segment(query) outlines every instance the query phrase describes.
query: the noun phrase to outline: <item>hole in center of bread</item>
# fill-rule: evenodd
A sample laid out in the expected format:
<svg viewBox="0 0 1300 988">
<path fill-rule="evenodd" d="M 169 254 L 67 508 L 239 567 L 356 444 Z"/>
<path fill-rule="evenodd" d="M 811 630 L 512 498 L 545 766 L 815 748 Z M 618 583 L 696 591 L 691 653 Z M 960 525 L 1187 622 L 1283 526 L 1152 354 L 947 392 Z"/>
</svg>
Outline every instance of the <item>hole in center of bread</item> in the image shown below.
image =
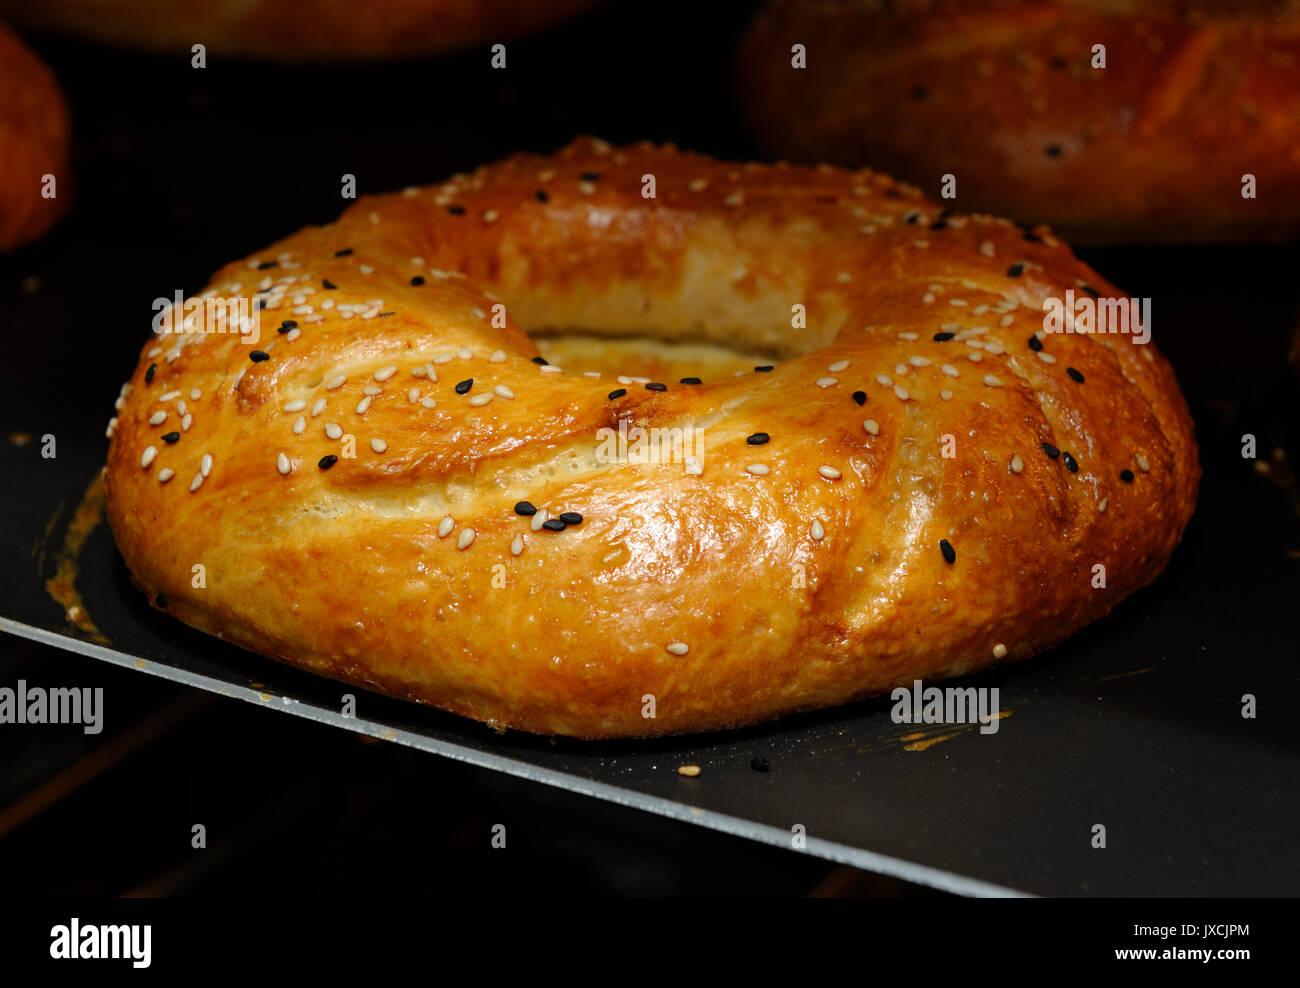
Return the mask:
<svg viewBox="0 0 1300 988">
<path fill-rule="evenodd" d="M 612 337 L 570 332 L 530 333 L 542 356 L 571 375 L 594 371 L 604 378 L 615 378 L 620 375 L 648 378 L 653 381 L 674 382 L 684 377 L 697 377 L 707 383 L 716 383 L 729 378 L 740 372 L 751 372 L 755 366 L 776 362 L 771 356 L 703 342 L 672 342 L 644 337 Z"/>
</svg>

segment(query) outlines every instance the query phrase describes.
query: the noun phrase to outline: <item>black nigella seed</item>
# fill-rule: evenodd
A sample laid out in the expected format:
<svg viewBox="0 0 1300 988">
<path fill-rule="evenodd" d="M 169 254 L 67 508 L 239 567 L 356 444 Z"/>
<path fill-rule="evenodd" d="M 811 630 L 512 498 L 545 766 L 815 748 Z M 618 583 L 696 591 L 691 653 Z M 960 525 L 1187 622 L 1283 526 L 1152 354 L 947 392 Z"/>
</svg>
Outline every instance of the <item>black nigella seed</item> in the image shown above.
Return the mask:
<svg viewBox="0 0 1300 988">
<path fill-rule="evenodd" d="M 929 228 L 930 230 L 935 231 L 941 230 L 947 228 L 948 224 L 945 220 L 941 219 L 931 224 Z"/>
<path fill-rule="evenodd" d="M 914 225 L 919 222 L 922 217 L 922 214 L 916 211 L 912 211 L 905 216 L 905 222 L 910 225 Z"/>
<path fill-rule="evenodd" d="M 756 446 L 765 444 L 769 442 L 770 438 L 769 434 L 762 432 L 758 432 L 748 436 L 746 442 L 752 446 Z"/>
<path fill-rule="evenodd" d="M 334 255 L 336 257 L 342 257 L 351 255 L 353 252 L 353 248 L 345 248 L 335 252 Z"/>
<path fill-rule="evenodd" d="M 1059 55 L 1054 55 L 1049 61 L 1050 67 L 1055 70 L 1062 70 L 1066 68 L 1067 64 L 1066 59 Z"/>
<path fill-rule="evenodd" d="M 1047 442 L 1042 442 L 1041 446 L 1043 450 L 1050 458 L 1055 459 L 1060 456 L 1060 450 L 1053 445 Z"/>
<path fill-rule="evenodd" d="M 1024 266 L 1021 262 L 1008 267 L 1006 272 L 1007 276 L 1013 278 L 1020 277 L 1024 270 Z"/>
<path fill-rule="evenodd" d="M 425 279 L 421 276 L 416 275 L 410 279 L 410 285 L 419 287 L 425 283 Z"/>
<path fill-rule="evenodd" d="M 1078 464 L 1074 457 L 1068 452 L 1063 452 L 1063 461 L 1068 470 L 1073 473 L 1077 473 L 1079 468 Z"/>
<path fill-rule="evenodd" d="M 585 181 L 596 182 L 600 177 L 599 173 L 592 171 L 586 171 L 580 174 L 580 178 Z"/>
<path fill-rule="evenodd" d="M 1042 238 L 1031 230 L 1025 230 L 1023 234 L 1023 239 L 1028 242 L 1035 242 L 1039 243 L 1043 242 Z"/>
<path fill-rule="evenodd" d="M 155 605 L 161 609 L 167 609 L 168 605 L 168 600 L 164 594 L 158 593 L 155 598 Z"/>
<path fill-rule="evenodd" d="M 257 270 L 267 270 L 276 267 L 278 262 L 276 261 L 261 262 L 257 267 Z"/>
<path fill-rule="evenodd" d="M 393 311 L 389 311 L 387 312 L 379 313 L 377 317 L 380 318 L 392 317 L 396 313 Z"/>
<path fill-rule="evenodd" d="M 144 379 L 146 384 L 153 382 L 157 367 L 156 363 L 152 363 L 147 370 Z"/>
<path fill-rule="evenodd" d="M 946 219 L 956 213 L 955 208 L 948 207 L 939 212 L 939 219 Z"/>
<path fill-rule="evenodd" d="M 1048 144 L 1045 149 L 1045 154 L 1049 157 L 1060 157 L 1063 153 L 1063 148 L 1057 144 Z"/>
<path fill-rule="evenodd" d="M 178 441 L 180 437 L 180 433 L 176 431 L 172 431 L 161 436 L 162 440 L 170 444 Z"/>
<path fill-rule="evenodd" d="M 624 388 L 619 388 L 609 392 L 608 397 L 609 400 L 614 400 L 622 397 L 627 394 L 627 390 Z"/>
<path fill-rule="evenodd" d="M 564 512 L 559 515 L 559 519 L 567 525 L 578 525 L 582 523 L 583 517 L 580 513 L 574 512 Z"/>
<path fill-rule="evenodd" d="M 337 286 L 328 279 L 323 279 L 322 283 L 323 287 L 327 290 L 336 290 Z"/>
<path fill-rule="evenodd" d="M 1079 371 L 1072 367 L 1067 367 L 1067 374 L 1074 380 L 1079 383 L 1083 383 L 1085 379 L 1084 375 Z"/>
<path fill-rule="evenodd" d="M 264 298 L 257 298 L 255 301 L 255 309 L 258 311 L 264 310 L 268 301 Z"/>
<path fill-rule="evenodd" d="M 529 501 L 524 500 L 516 503 L 513 510 L 518 515 L 526 517 L 530 517 L 536 514 L 537 508 Z"/>
<path fill-rule="evenodd" d="M 466 394 L 471 388 L 473 384 L 473 379 L 471 378 L 458 382 L 455 386 L 455 390 L 457 394 L 462 395 Z"/>
<path fill-rule="evenodd" d="M 318 461 L 318 467 L 323 470 L 328 469 L 336 463 L 339 458 L 333 454 L 327 454 Z"/>
<path fill-rule="evenodd" d="M 536 197 L 539 202 L 545 203 L 549 201 L 549 194 L 543 189 L 538 189 L 536 193 Z"/>
<path fill-rule="evenodd" d="M 258 350 L 252 350 L 249 355 L 250 360 L 254 362 L 262 362 L 270 359 L 269 354 L 264 351 Z"/>
<path fill-rule="evenodd" d="M 867 399 L 866 393 L 862 391 L 854 391 L 851 396 L 855 403 L 860 406 L 864 405 Z"/>
<path fill-rule="evenodd" d="M 297 327 L 297 322 L 292 320 L 286 320 L 277 328 L 277 332 L 281 334 L 286 334 Z"/>
<path fill-rule="evenodd" d="M 665 392 L 667 389 L 667 385 L 659 382 L 650 382 L 645 385 L 645 389 L 648 390 L 658 392 Z"/>
<path fill-rule="evenodd" d="M 761 756 L 757 756 L 751 759 L 750 765 L 753 770 L 760 772 L 766 772 L 770 771 L 770 765 L 767 759 Z"/>
<path fill-rule="evenodd" d="M 458 205 L 452 205 L 447 207 L 447 212 L 453 215 L 462 215 L 466 212 L 465 207 Z"/>
<path fill-rule="evenodd" d="M 552 531 L 563 531 L 566 527 L 565 522 L 558 518 L 552 518 L 544 522 L 542 527 L 547 530 Z"/>
<path fill-rule="evenodd" d="M 540 366 L 548 365 L 548 361 L 543 357 L 539 356 L 534 356 L 536 357 L 531 358 L 532 362 Z"/>
<path fill-rule="evenodd" d="M 755 372 L 770 372 L 774 369 L 774 365 L 761 365 L 754 368 Z"/>
<path fill-rule="evenodd" d="M 1088 285 L 1085 284 L 1080 286 L 1082 290 L 1094 298 L 1100 298 L 1099 294 L 1097 290 Z"/>
<path fill-rule="evenodd" d="M 684 377 L 686 378 L 681 378 L 679 383 L 691 385 L 698 385 L 702 384 L 702 379 L 695 377 Z"/>
<path fill-rule="evenodd" d="M 947 539 L 942 539 L 939 544 L 943 557 L 947 563 L 954 564 L 956 559 L 956 552 Z"/>
<path fill-rule="evenodd" d="M 1037 335 L 1032 335 L 1028 339 L 1028 345 L 1030 349 L 1036 352 L 1043 350 L 1043 344 Z"/>
<path fill-rule="evenodd" d="M 909 91 L 910 98 L 917 101 L 925 99 L 928 94 L 926 87 L 920 85 L 916 85 Z"/>
<path fill-rule="evenodd" d="M 933 340 L 937 342 L 946 342 L 951 340 L 955 337 L 955 333 L 951 332 L 946 331 L 942 332 L 934 333 Z"/>
<path fill-rule="evenodd" d="M 1131 470 L 1127 469 L 1123 469 L 1119 475 L 1121 480 L 1126 483 L 1132 483 L 1135 476 Z"/>
</svg>

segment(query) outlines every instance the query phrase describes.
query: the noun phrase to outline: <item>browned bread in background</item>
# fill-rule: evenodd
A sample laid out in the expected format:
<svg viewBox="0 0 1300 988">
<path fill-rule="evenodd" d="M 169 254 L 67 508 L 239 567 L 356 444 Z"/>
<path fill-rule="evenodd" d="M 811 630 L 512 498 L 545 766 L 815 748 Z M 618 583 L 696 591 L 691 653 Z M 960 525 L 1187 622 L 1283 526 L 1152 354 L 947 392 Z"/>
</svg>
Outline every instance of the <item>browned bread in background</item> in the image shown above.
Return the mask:
<svg viewBox="0 0 1300 988">
<path fill-rule="evenodd" d="M 938 195 L 943 174 L 956 175 L 958 205 L 992 211 L 1029 223 L 1048 223 L 1073 243 L 1225 241 L 1289 238 L 1300 232 L 1300 7 L 1294 2 L 1168 2 L 917 0 L 837 2 L 771 0 L 743 42 L 740 69 L 742 106 L 766 150 L 796 160 L 879 167 Z M 1243 173 L 1256 175 L 1258 198 L 1244 199 L 1241 193 Z M 791 45 L 806 45 L 807 68 L 791 68 Z M 1105 44 L 1106 68 L 1090 67 L 1095 44 Z"/>
<path fill-rule="evenodd" d="M 1192 513 L 1199 471 L 1191 421 L 1171 369 L 1152 346 L 1125 336 L 1043 334 L 1043 299 L 1066 292 L 1118 294 L 1059 241 L 984 215 L 958 215 L 877 173 L 731 163 L 646 145 L 620 149 L 586 138 L 551 156 L 520 155 L 434 186 L 360 200 L 333 225 L 307 228 L 215 273 L 210 290 L 220 296 L 263 293 L 259 350 L 232 334 L 150 337 L 121 399 L 107 462 L 108 518 L 129 569 L 152 602 L 194 627 L 303 668 L 501 726 L 590 738 L 655 735 L 743 725 L 1026 657 L 1100 617 L 1162 570 Z M 636 339 L 694 340 L 772 356 L 761 366 L 637 381 Z M 600 428 L 703 429 L 700 462 L 637 463 L 600 456 Z M 580 372 L 581 347 L 547 366 L 527 329 L 599 334 L 626 345 L 598 378 Z M 583 516 L 550 532 L 515 510 L 521 500 L 555 516 Z M 657 198 L 642 198 L 645 174 L 656 177 Z M 643 344 L 652 362 L 663 359 L 663 342 Z M 193 587 L 194 565 L 206 567 L 206 587 Z"/>
<path fill-rule="evenodd" d="M 205 44 L 210 53 L 283 61 L 378 59 L 447 51 L 481 43 L 506 41 L 558 22 L 595 4 L 599 0 L 35 0 L 0 0 L 0 13 L 29 26 L 62 31 L 121 46 L 188 53 L 194 44 Z"/>
<path fill-rule="evenodd" d="M 57 83 L 45 64 L 4 26 L 0 24 L 0 251 L 8 250 L 41 236 L 61 215 L 71 193 L 67 164 L 69 132 L 68 114 Z M 56 196 L 48 199 L 42 195 L 45 175 L 54 175 Z"/>
</svg>

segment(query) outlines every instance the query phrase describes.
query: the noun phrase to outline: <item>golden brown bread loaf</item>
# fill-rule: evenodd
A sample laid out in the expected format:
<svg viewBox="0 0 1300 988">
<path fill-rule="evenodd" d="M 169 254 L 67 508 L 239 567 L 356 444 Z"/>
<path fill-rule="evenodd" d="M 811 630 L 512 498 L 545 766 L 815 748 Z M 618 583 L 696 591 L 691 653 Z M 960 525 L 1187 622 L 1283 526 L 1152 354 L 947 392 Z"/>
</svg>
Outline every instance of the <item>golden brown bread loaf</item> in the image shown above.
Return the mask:
<svg viewBox="0 0 1300 988">
<path fill-rule="evenodd" d="M 560 21 L 595 4 L 597 0 L 317 0 L 27 0 L 0 0 L 0 12 L 31 27 L 58 30 L 125 47 L 189 53 L 194 44 L 204 44 L 211 54 L 291 62 L 319 60 L 377 59 L 448 51 L 476 44 L 508 41 Z"/>
<path fill-rule="evenodd" d="M 1192 511 L 1199 472 L 1190 419 L 1168 364 L 1134 337 L 1044 333 L 1044 298 L 1117 292 L 1053 237 L 986 216 L 951 215 L 913 189 L 871 172 L 728 163 L 648 145 L 619 149 L 585 138 L 552 156 L 521 155 L 438 185 L 360 200 L 333 225 L 307 229 L 215 273 L 209 294 L 266 299 L 259 343 L 219 334 L 151 337 L 118 405 L 107 466 L 108 516 L 127 565 L 149 597 L 186 623 L 303 668 L 503 726 L 590 738 L 653 735 L 742 725 L 1028 656 L 1101 616 L 1164 567 Z M 546 364 L 524 328 L 603 335 L 610 350 L 562 340 L 551 353 L 662 362 L 672 339 L 771 355 L 761 366 L 660 380 Z M 606 445 L 618 426 L 703 431 L 694 453 L 638 464 Z"/>
<path fill-rule="evenodd" d="M 942 175 L 953 174 L 960 207 L 993 211 L 1029 223 L 1047 223 L 1074 243 L 1209 241 L 1287 238 L 1300 233 L 1300 5 L 1293 0 L 1072 0 L 912 0 L 839 2 L 772 0 L 752 26 L 740 58 L 742 106 L 767 150 L 792 159 L 878 167 L 940 195 Z M 791 67 L 794 44 L 806 47 L 806 69 Z M 1255 198 L 1242 198 L 1245 174 L 1255 175 Z M 1095 45 L 1105 45 L 1105 68 L 1093 67 Z"/>
<path fill-rule="evenodd" d="M 0 23 L 0 251 L 5 251 L 42 236 L 61 214 L 70 192 L 67 182 L 68 121 L 66 108 L 54 77 L 41 60 Z M 44 196 L 46 174 L 54 176 L 54 197 Z"/>
</svg>

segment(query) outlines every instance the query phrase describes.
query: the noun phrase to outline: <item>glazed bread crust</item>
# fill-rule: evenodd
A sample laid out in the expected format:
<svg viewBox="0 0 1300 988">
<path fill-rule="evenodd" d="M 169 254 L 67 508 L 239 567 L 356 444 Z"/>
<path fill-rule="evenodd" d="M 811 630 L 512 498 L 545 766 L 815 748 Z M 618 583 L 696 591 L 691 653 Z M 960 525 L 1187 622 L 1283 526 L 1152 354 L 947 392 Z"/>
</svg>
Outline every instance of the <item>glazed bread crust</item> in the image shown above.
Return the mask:
<svg viewBox="0 0 1300 988">
<path fill-rule="evenodd" d="M 68 113 L 54 77 L 44 63 L 0 23 L 0 251 L 9 250 L 43 235 L 60 216 L 71 190 L 67 185 Z M 43 198 L 43 175 L 55 175 L 57 196 Z"/>
<path fill-rule="evenodd" d="M 840 2 L 772 0 L 753 25 L 742 46 L 739 66 L 743 107 L 766 150 L 792 159 L 878 167 L 938 194 L 943 174 L 956 176 L 958 205 L 1048 224 L 1073 243 L 1223 241 L 1289 238 L 1300 232 L 1300 6 L 1292 0 L 1109 1 L 1101 0 L 912 0 Z M 807 68 L 791 68 L 791 45 L 807 48 Z M 1243 174 L 1255 175 L 1257 198 L 1242 198 Z M 1093 68 L 1093 45 L 1105 45 L 1106 67 Z"/>
<path fill-rule="evenodd" d="M 955 215 L 879 173 L 728 163 L 649 144 L 619 149 L 585 138 L 551 156 L 520 155 L 442 184 L 358 201 L 333 225 L 305 230 L 215 273 L 211 294 L 263 293 L 261 355 L 232 334 L 151 337 L 118 405 L 107 469 L 108 517 L 128 567 L 149 598 L 189 624 L 290 664 L 497 725 L 588 738 L 646 736 L 744 725 L 1028 656 L 1094 620 L 1160 573 L 1192 512 L 1199 472 L 1191 422 L 1170 368 L 1153 347 L 1120 335 L 1043 334 L 1043 299 L 1065 292 L 1119 294 L 1046 231 L 1030 232 L 993 217 Z M 589 377 L 536 363 L 538 348 L 522 327 L 709 342 L 771 354 L 771 368 L 692 383 Z M 698 461 L 634 463 L 602 456 L 599 429 L 631 426 L 704 430 Z M 551 532 L 514 510 L 518 501 L 583 519 Z"/>
<path fill-rule="evenodd" d="M 123 47 L 189 53 L 194 44 L 203 43 L 212 54 L 289 62 L 391 58 L 449 51 L 473 45 L 511 40 L 560 21 L 595 4 L 596 0 L 37 0 L 0 0 L 0 11 L 16 21 L 42 29 L 58 30 Z"/>
</svg>

